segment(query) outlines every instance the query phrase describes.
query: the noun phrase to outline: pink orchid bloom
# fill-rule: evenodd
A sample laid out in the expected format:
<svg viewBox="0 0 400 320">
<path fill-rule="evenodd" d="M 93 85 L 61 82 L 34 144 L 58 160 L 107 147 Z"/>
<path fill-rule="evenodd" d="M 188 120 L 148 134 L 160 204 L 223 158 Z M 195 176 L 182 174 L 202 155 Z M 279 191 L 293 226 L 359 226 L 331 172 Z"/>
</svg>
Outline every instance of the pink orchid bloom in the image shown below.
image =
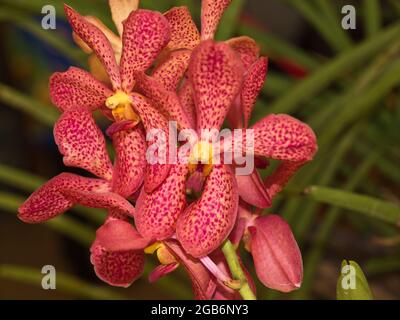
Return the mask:
<svg viewBox="0 0 400 320">
<path fill-rule="evenodd" d="M 29 223 L 37 223 L 46 221 L 63 213 L 76 204 L 97 208 L 104 208 L 108 210 L 108 216 L 107 221 L 126 218 L 134 215 L 134 208 L 127 198 L 134 194 L 142 185 L 146 163 L 145 154 L 146 147 L 142 131 L 138 128 L 117 132 L 113 136 L 113 143 L 116 155 L 114 165 L 110 161 L 106 149 L 104 136 L 97 126 L 89 110 L 85 108 L 72 108 L 62 114 L 55 126 L 54 131 L 55 139 L 60 151 L 64 156 L 63 160 L 65 165 L 85 169 L 99 178 L 89 178 L 69 173 L 63 173 L 53 178 L 33 193 L 20 207 L 18 217 L 23 221 Z M 92 252 L 92 261 L 99 277 L 110 284 L 125 286 L 136 278 L 136 273 L 138 269 L 136 260 L 141 256 L 132 253 L 121 255 L 98 246 L 96 240 Z M 104 271 L 116 265 L 120 268 L 121 278 L 117 281 L 118 271 L 114 276 L 108 275 Z M 125 261 L 125 259 L 133 263 L 120 264 L 115 261 Z"/>
<path fill-rule="evenodd" d="M 252 214 L 246 206 L 240 205 L 239 208 L 238 220 L 234 230 L 231 235 L 231 240 L 234 244 L 239 245 L 240 240 L 244 241 L 246 249 L 251 252 L 254 262 L 257 275 L 259 279 L 266 287 L 283 292 L 289 292 L 300 288 L 303 275 L 303 269 L 301 253 L 299 248 L 288 224 L 279 215 L 270 214 L 262 216 L 258 214 Z"/>
</svg>

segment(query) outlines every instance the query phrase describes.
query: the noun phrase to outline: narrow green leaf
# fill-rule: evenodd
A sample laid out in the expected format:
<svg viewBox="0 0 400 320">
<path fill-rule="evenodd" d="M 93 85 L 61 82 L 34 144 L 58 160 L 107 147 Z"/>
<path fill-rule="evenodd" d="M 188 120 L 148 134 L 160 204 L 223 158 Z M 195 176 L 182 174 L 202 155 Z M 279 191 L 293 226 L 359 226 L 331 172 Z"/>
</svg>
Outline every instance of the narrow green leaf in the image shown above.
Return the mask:
<svg viewBox="0 0 400 320">
<path fill-rule="evenodd" d="M 244 0 L 233 0 L 225 12 L 222 18 L 217 32 L 215 38 L 220 41 L 226 40 L 234 36 L 235 33 L 238 26 L 238 21 L 245 2 Z"/>
<path fill-rule="evenodd" d="M 371 36 L 377 33 L 381 27 L 382 23 L 382 16 L 381 5 L 379 0 L 368 0 L 363 2 L 364 25 L 364 26 L 367 36 Z"/>
<path fill-rule="evenodd" d="M 83 298 L 94 299 L 103 299 L 107 300 L 114 299 L 127 299 L 122 295 L 118 294 L 107 288 L 93 285 L 71 275 L 63 273 L 57 270 L 56 277 L 57 283 L 56 281 L 57 290 Z M 42 269 L 16 265 L 2 264 L 0 267 L 0 278 L 12 280 L 33 285 L 40 289 L 43 276 L 40 270 Z"/>
<path fill-rule="evenodd" d="M 366 278 L 362 270 L 358 264 L 354 261 L 349 261 L 343 260 L 341 267 L 341 272 L 337 284 L 337 300 L 374 300 Z"/>
<path fill-rule="evenodd" d="M 315 200 L 324 203 L 362 213 L 368 216 L 400 226 L 400 207 L 392 203 L 371 197 L 348 192 L 331 188 L 316 186 L 312 186 L 306 189 L 305 194 Z"/>
</svg>

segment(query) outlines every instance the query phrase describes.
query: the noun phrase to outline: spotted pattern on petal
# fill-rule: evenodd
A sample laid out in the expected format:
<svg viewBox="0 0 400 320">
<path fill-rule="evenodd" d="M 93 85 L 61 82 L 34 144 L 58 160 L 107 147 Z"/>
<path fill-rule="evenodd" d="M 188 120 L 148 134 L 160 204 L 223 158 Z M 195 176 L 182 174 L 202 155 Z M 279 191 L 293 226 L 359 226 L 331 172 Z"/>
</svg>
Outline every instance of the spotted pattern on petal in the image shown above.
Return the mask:
<svg viewBox="0 0 400 320">
<path fill-rule="evenodd" d="M 97 126 L 90 112 L 84 108 L 75 108 L 63 113 L 55 126 L 54 131 L 55 141 L 58 146 L 60 151 L 64 156 L 64 165 L 77 167 L 85 169 L 100 177 L 109 180 L 112 178 L 112 165 L 106 150 L 105 141 L 103 134 Z"/>
<path fill-rule="evenodd" d="M 232 38 L 226 41 L 227 44 L 238 53 L 243 64 L 245 71 L 258 59 L 260 52 L 260 48 L 256 41 L 249 37 L 245 36 L 239 36 L 241 37 Z"/>
<path fill-rule="evenodd" d="M 226 8 L 228 7 L 232 0 L 202 0 L 201 19 L 201 39 L 204 40 L 213 39 L 219 23 L 222 16 Z"/>
<path fill-rule="evenodd" d="M 232 230 L 236 220 L 238 205 L 238 195 L 234 177 L 229 168 L 223 165 L 215 165 L 212 170 L 205 183 L 205 187 L 202 195 L 200 199 L 190 205 L 178 219 L 176 233 L 179 240 L 186 252 L 196 258 L 205 256 L 220 246 Z"/>
<path fill-rule="evenodd" d="M 304 123 L 290 116 L 282 114 L 283 115 L 269 115 L 258 122 L 252 127 L 254 130 L 254 148 L 255 154 L 264 156 L 270 158 L 281 160 L 298 161 L 307 161 L 312 159 L 317 149 L 316 136 L 310 127 Z"/>
<path fill-rule="evenodd" d="M 124 23 L 124 29 L 122 38 L 123 44 L 123 50 L 120 64 L 121 68 L 122 86 L 125 91 L 130 92 L 135 82 L 134 72 L 143 72 L 149 68 L 159 53 L 168 44 L 170 37 L 170 31 L 167 19 L 158 12 L 140 9 L 132 12 Z"/>
<path fill-rule="evenodd" d="M 200 35 L 198 30 L 191 16 L 190 12 L 187 7 L 175 7 L 163 14 L 168 20 L 171 30 L 171 39 L 168 45 L 168 49 L 172 50 L 181 49 L 194 49 L 200 42 Z"/>
<path fill-rule="evenodd" d="M 187 79 L 183 84 L 179 92 L 178 91 L 178 96 L 183 110 L 186 114 L 188 118 L 190 124 L 190 128 L 194 129 L 196 126 L 196 122 L 197 120 L 195 107 L 193 94 L 193 90 L 191 86 L 191 84 Z"/>
<path fill-rule="evenodd" d="M 191 51 L 187 50 L 181 50 L 173 52 L 163 61 L 156 67 L 151 76 L 166 88 L 165 89 L 169 91 L 175 91 L 188 67 L 189 59 L 191 55 Z"/>
<path fill-rule="evenodd" d="M 136 280 L 140 277 L 144 269 L 145 259 L 143 251 L 134 250 L 126 251 L 115 251 L 117 252 L 107 251 L 102 247 L 98 245 L 94 245 L 91 249 L 91 262 L 94 266 L 95 273 L 103 281 L 113 286 L 128 287 Z"/>
<path fill-rule="evenodd" d="M 104 65 L 114 89 L 120 89 L 121 79 L 118 66 L 115 57 L 113 49 L 107 38 L 102 31 L 92 24 L 70 7 L 66 5 L 64 5 L 65 14 L 70 23 L 73 30 L 93 51 L 102 63 Z"/>
<path fill-rule="evenodd" d="M 125 197 L 127 197 L 136 192 L 141 185 L 143 181 L 146 164 L 146 143 L 144 133 L 140 127 L 136 126 L 136 128 L 125 131 L 119 131 L 113 134 L 113 143 L 116 155 L 113 177 L 113 182 L 112 187 L 113 191 Z"/>
<path fill-rule="evenodd" d="M 147 193 L 143 188 L 136 205 L 135 224 L 138 230 L 142 236 L 148 239 L 163 240 L 174 234 L 176 221 L 179 215 L 182 211 L 186 203 L 185 199 L 186 195 L 185 181 L 188 170 L 187 165 L 173 165 L 169 175 L 160 187 L 152 193 Z"/>
<path fill-rule="evenodd" d="M 194 91 L 194 95 L 197 113 L 197 129 L 215 129 L 219 130 L 231 105 L 241 86 L 243 71 L 241 61 L 233 50 L 226 43 L 216 43 L 211 40 L 203 43 L 197 47 L 193 53 L 189 66 L 189 77 Z"/>
<path fill-rule="evenodd" d="M 56 72 L 51 76 L 49 85 L 50 91 L 50 97 L 53 104 L 63 111 L 80 106 L 84 106 L 90 110 L 94 110 L 104 106 L 105 101 L 108 96 L 112 95 L 112 91 L 96 79 L 89 73 L 78 68 L 72 67 L 65 72 Z"/>
<path fill-rule="evenodd" d="M 252 65 L 250 69 L 246 75 L 243 84 L 241 94 L 241 101 L 244 114 L 244 123 L 247 125 L 250 119 L 251 114 L 260 91 L 264 84 L 264 83 L 268 68 L 268 62 L 267 58 L 260 58 L 256 63 Z"/>
</svg>

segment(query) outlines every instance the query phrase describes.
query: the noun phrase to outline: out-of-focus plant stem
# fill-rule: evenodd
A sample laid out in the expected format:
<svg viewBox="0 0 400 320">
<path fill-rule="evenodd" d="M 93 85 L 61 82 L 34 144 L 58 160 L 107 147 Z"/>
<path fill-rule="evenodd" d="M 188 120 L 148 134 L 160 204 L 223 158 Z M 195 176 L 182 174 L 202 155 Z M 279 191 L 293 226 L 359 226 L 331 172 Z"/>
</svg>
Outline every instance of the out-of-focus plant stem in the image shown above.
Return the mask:
<svg viewBox="0 0 400 320">
<path fill-rule="evenodd" d="M 241 282 L 241 286 L 238 291 L 244 300 L 256 300 L 256 298 L 250 287 L 245 274 L 240 264 L 235 248 L 229 240 L 226 240 L 221 248 L 226 260 L 234 280 L 238 280 Z"/>
<path fill-rule="evenodd" d="M 382 14 L 380 2 L 379 0 L 369 0 L 363 2 L 364 25 L 366 32 L 367 36 L 372 36 L 378 32 L 381 27 L 382 21 Z"/>
<path fill-rule="evenodd" d="M 215 39 L 219 41 L 224 41 L 230 38 L 234 35 L 237 28 L 237 21 L 238 21 L 245 2 L 245 0 L 233 0 L 225 12 L 220 22 L 218 30 Z"/>
<path fill-rule="evenodd" d="M 70 275 L 57 271 L 56 272 L 56 288 L 62 292 L 75 295 L 82 298 L 95 299 L 104 299 L 108 300 L 115 299 L 127 299 L 122 295 L 118 294 L 107 288 L 92 285 L 84 281 Z M 44 276 L 39 269 L 16 265 L 10 265 L 0 265 L 0 277 L 5 279 L 19 281 L 17 282 L 28 283 L 34 285 L 38 288 L 41 288 L 41 282 Z"/>
</svg>

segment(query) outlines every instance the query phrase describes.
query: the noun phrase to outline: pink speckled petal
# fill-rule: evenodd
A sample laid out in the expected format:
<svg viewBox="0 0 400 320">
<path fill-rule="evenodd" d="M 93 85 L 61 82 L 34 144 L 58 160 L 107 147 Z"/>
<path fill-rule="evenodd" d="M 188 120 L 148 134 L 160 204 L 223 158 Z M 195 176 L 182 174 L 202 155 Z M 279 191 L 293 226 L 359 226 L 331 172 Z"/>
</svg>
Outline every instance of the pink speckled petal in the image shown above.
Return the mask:
<svg viewBox="0 0 400 320">
<path fill-rule="evenodd" d="M 89 73 L 78 68 L 72 67 L 65 72 L 56 72 L 51 76 L 49 85 L 50 93 L 50 97 L 53 104 L 63 111 L 76 107 L 85 107 L 92 111 L 101 107 L 104 106 L 106 98 L 112 95 L 112 91 L 96 79 Z"/>
<path fill-rule="evenodd" d="M 263 57 L 256 61 L 250 68 L 245 76 L 242 88 L 241 95 L 242 112 L 244 113 L 244 123 L 247 128 L 247 126 L 253 109 L 258 96 L 264 84 L 265 78 L 267 74 L 268 68 L 268 59 Z"/>
<path fill-rule="evenodd" d="M 115 58 L 115 54 L 111 45 L 107 38 L 102 31 L 92 24 L 70 7 L 66 5 L 64 5 L 65 14 L 70 23 L 73 30 L 93 51 L 104 66 L 108 74 L 114 89 L 120 89 L 121 79 L 118 65 Z"/>
<path fill-rule="evenodd" d="M 186 114 L 188 118 L 190 124 L 190 128 L 195 129 L 197 120 L 193 94 L 193 90 L 190 82 L 186 80 L 183 84 L 181 88 L 178 93 L 178 95 L 182 108 Z"/>
<path fill-rule="evenodd" d="M 130 215 L 134 215 L 134 208 L 127 200 L 116 194 L 111 192 L 111 188 L 108 182 L 104 180 L 85 178 L 74 174 L 66 173 L 62 173 L 49 181 L 33 193 L 24 203 L 19 209 L 19 218 L 25 222 L 32 223 L 39 223 L 50 219 L 64 212 L 70 208 L 75 204 L 79 204 L 96 208 L 103 208 L 120 211 Z"/>
<path fill-rule="evenodd" d="M 201 17 L 201 39 L 204 40 L 213 39 L 214 35 L 217 30 L 220 20 L 226 8 L 228 7 L 232 0 L 202 0 Z"/>
<path fill-rule="evenodd" d="M 140 9 L 131 13 L 128 18 L 124 23 L 124 29 L 122 38 L 123 44 L 123 48 L 120 65 L 121 67 L 122 87 L 126 92 L 130 92 L 134 86 L 135 80 L 134 72 L 143 72 L 147 70 L 161 51 L 167 44 L 170 38 L 170 31 L 167 19 L 159 13 L 154 11 Z"/>
<path fill-rule="evenodd" d="M 211 40 L 204 42 L 197 47 L 193 53 L 189 66 L 189 78 L 193 88 L 194 93 L 194 97 L 197 113 L 197 129 L 215 129 L 219 130 L 231 105 L 233 102 L 241 86 L 243 73 L 242 64 L 235 52 L 226 43 L 216 43 Z"/>
<path fill-rule="evenodd" d="M 175 92 L 182 78 L 188 67 L 189 61 L 191 54 L 191 50 L 176 50 L 178 51 L 171 52 L 164 60 L 159 63 L 152 73 L 152 77 L 160 83 L 166 90 Z"/>
<path fill-rule="evenodd" d="M 109 5 L 111 10 L 112 18 L 114 23 L 117 28 L 119 34 L 122 35 L 123 31 L 123 21 L 125 21 L 131 12 L 137 10 L 139 6 L 139 0 L 109 0 Z"/>
<path fill-rule="evenodd" d="M 63 156 L 64 165 L 82 168 L 91 172 L 99 177 L 109 180 L 112 178 L 112 165 L 106 150 L 105 141 L 103 134 L 97 126 L 90 112 L 85 108 L 74 108 L 63 113 L 57 122 L 54 128 L 54 133 L 55 141 L 59 148 L 60 152 Z"/>
<path fill-rule="evenodd" d="M 138 125 L 135 128 L 127 130 L 119 131 L 113 134 L 113 143 L 116 155 L 114 167 L 112 186 L 113 191 L 125 197 L 129 196 L 136 192 L 143 182 L 146 165 L 146 152 L 147 146 L 144 134 L 142 130 Z"/>
<path fill-rule="evenodd" d="M 257 275 L 260 281 L 267 287 L 284 292 L 289 292 L 299 288 L 302 282 L 303 270 L 301 253 L 288 224 L 283 219 L 276 215 L 269 215 L 260 217 L 255 220 L 254 226 L 249 227 L 251 238 L 251 252 L 253 257 Z"/>
<path fill-rule="evenodd" d="M 152 193 L 147 193 L 143 188 L 136 204 L 135 225 L 142 236 L 148 239 L 159 240 L 163 240 L 171 236 L 175 233 L 175 225 L 178 218 L 186 204 L 185 182 L 188 171 L 187 165 L 174 165 L 171 169 L 170 173 L 161 186 Z"/>
<path fill-rule="evenodd" d="M 254 131 L 254 148 L 255 154 L 278 160 L 284 160 L 297 162 L 302 161 L 308 161 L 312 159 L 317 149 L 316 136 L 310 127 L 304 123 L 288 115 L 280 114 L 282 115 L 270 115 L 257 122 L 252 128 Z"/>
<path fill-rule="evenodd" d="M 173 240 L 169 240 L 164 242 L 164 243 L 181 264 L 184 266 L 192 282 L 193 291 L 196 299 L 201 300 L 209 300 L 213 295 L 215 291 L 216 287 L 216 283 L 213 278 L 211 274 L 204 266 L 200 261 L 189 256 L 182 248 L 177 241 Z"/>
<path fill-rule="evenodd" d="M 100 246 L 92 246 L 91 251 L 91 262 L 94 266 L 95 272 L 98 278 L 110 285 L 124 288 L 128 287 L 142 275 L 144 269 L 145 259 L 145 254 L 141 251 L 134 250 L 130 251 L 112 252 L 107 251 Z"/>
<path fill-rule="evenodd" d="M 245 70 L 247 70 L 258 58 L 260 54 L 260 48 L 256 41 L 249 37 L 245 36 L 239 36 L 241 37 L 232 38 L 226 41 L 227 44 L 238 53 L 243 64 Z"/>
<path fill-rule="evenodd" d="M 133 106 L 140 116 L 146 131 L 146 134 L 155 129 L 164 134 L 165 141 L 168 142 L 169 130 L 168 121 L 159 111 L 155 109 L 147 99 L 138 94 L 134 93 L 131 98 Z M 170 164 L 158 163 L 153 164 L 147 163 L 144 186 L 147 193 L 149 193 L 155 190 L 166 178 L 170 170 Z M 165 144 L 163 149 L 161 145 L 158 153 L 165 153 L 166 157 L 165 162 L 168 162 L 169 152 L 168 143 Z M 149 141 L 149 145 L 155 142 Z"/>
<path fill-rule="evenodd" d="M 224 165 L 214 165 L 212 171 L 206 180 L 204 189 L 201 198 L 188 207 L 178 218 L 176 233 L 178 239 L 187 253 L 195 257 L 204 257 L 220 246 L 232 230 L 236 221 L 238 206 L 238 196 L 236 182 L 230 168 Z"/>
<path fill-rule="evenodd" d="M 183 110 L 181 106 L 180 101 L 177 95 L 174 90 L 169 91 L 164 88 L 163 85 L 153 78 L 143 73 L 136 73 L 136 78 L 138 86 L 146 97 L 152 100 L 159 108 L 162 113 L 167 115 L 168 119 L 172 121 L 177 121 L 178 125 L 178 129 L 183 129 L 190 128 L 189 120 L 186 114 Z"/>
<path fill-rule="evenodd" d="M 164 265 L 160 265 L 158 266 L 150 273 L 149 278 L 149 282 L 152 283 L 156 282 L 160 278 L 165 276 L 177 269 L 179 266 L 179 264 L 177 263 L 170 263 L 172 264 Z"/>
<path fill-rule="evenodd" d="M 163 14 L 168 21 L 171 29 L 171 38 L 168 44 L 168 49 L 172 50 L 181 49 L 194 49 L 200 42 L 200 35 L 196 26 L 187 7 L 175 7 Z"/>
<path fill-rule="evenodd" d="M 267 208 L 271 206 L 271 200 L 269 195 L 256 169 L 252 174 L 248 175 L 237 175 L 236 180 L 238 187 L 238 191 L 241 198 L 246 202 L 258 208 Z"/>
<path fill-rule="evenodd" d="M 104 224 L 97 230 L 96 235 L 95 245 L 99 245 L 108 251 L 119 251 L 142 250 L 149 245 L 149 241 L 148 241 L 141 236 L 132 225 L 132 224 L 127 221 L 122 220 L 113 218 L 109 220 Z"/>
</svg>

